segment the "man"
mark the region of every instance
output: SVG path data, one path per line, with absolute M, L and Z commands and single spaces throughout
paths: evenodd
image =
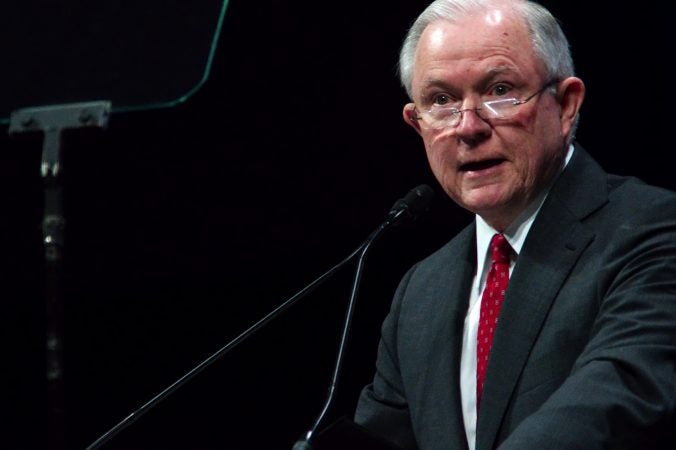
M 606 174 L 574 139 L 578 114 L 585 95 L 585 84 L 575 76 L 566 38 L 551 13 L 533 2 L 514 0 L 436 0 L 415 21 L 401 51 L 400 74 L 412 102 L 403 108 L 404 120 L 422 136 L 429 163 L 441 187 L 459 205 L 476 214 L 476 220 L 441 249 L 410 269 L 400 284 L 383 327 L 374 381 L 362 391 L 354 421 L 405 449 L 626 449 L 675 448 L 673 432 L 676 407 L 676 194 L 629 179 Z

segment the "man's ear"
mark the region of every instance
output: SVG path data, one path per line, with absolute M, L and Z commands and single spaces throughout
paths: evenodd
M 574 125 L 576 117 L 579 112 L 585 97 L 585 86 L 583 81 L 576 77 L 568 77 L 560 82 L 558 94 L 558 98 L 561 109 L 561 117 L 562 130 L 567 136 Z
M 404 121 L 416 130 L 421 135 L 421 130 L 418 117 L 416 112 L 414 103 L 409 103 L 404 106 L 403 111 L 403 115 Z

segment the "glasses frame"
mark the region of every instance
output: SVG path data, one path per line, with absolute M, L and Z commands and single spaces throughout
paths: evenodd
M 469 111 L 474 111 L 478 117 L 485 121 L 496 119 L 508 119 L 513 116 L 501 117 L 484 117 L 478 112 L 485 109 L 495 111 L 490 105 L 503 104 L 509 104 L 513 106 L 517 106 L 525 104 L 549 88 L 557 84 L 559 80 L 555 79 L 546 83 L 538 90 L 524 99 L 520 100 L 513 98 L 508 98 L 495 100 L 491 100 L 483 102 L 478 107 L 461 109 L 453 108 L 448 108 L 449 114 L 447 121 L 451 123 L 443 126 L 431 127 L 436 129 L 453 128 L 457 127 L 461 123 L 463 113 Z M 412 120 L 421 121 L 425 120 L 422 114 L 418 113 L 416 108 L 415 115 L 411 117 Z M 424 112 L 431 114 L 431 108 Z

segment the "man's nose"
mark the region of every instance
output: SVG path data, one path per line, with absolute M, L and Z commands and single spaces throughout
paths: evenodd
M 480 115 L 480 108 L 467 108 L 460 111 L 461 116 L 456 127 L 456 134 L 461 137 L 472 137 L 476 138 L 477 135 L 484 135 L 490 132 L 490 126 Z

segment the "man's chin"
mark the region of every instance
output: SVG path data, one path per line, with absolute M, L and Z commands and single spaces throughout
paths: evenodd
M 500 186 L 492 185 L 474 189 L 462 196 L 459 203 L 468 210 L 478 214 L 494 212 L 504 209 L 509 203 L 510 197 Z

